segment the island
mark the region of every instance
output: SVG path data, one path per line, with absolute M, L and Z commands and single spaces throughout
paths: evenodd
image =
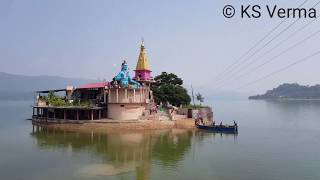
M 196 128 L 194 119 L 201 114 L 204 122 L 212 123 L 213 119 L 213 113 L 210 107 L 190 105 L 191 98 L 188 94 L 187 90 L 183 85 L 183 80 L 176 75 L 172 73 L 163 72 L 153 78 L 151 75 L 151 70 L 145 49 L 144 42 L 141 42 L 140 51 L 135 71 L 132 77 L 128 62 L 124 60 L 121 65 L 120 71 L 109 81 L 95 82 L 78 86 L 69 85 L 65 88 L 36 91 L 34 95 L 34 102 L 32 114 L 32 119 L 33 130 L 46 129 L 50 128 L 71 131 L 84 131 L 88 132 L 97 131 L 105 132 L 105 131 L 134 130 L 148 130 L 171 129 L 177 128 L 184 129 Z M 201 100 L 202 98 L 196 98 Z
M 296 83 L 284 83 L 275 88 L 271 90 L 267 90 L 265 94 L 250 96 L 249 99 L 297 99 L 316 100 L 320 100 L 320 85 L 315 85 L 311 86 L 307 85 L 300 85 Z

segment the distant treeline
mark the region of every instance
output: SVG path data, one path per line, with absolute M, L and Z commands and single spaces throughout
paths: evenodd
M 306 86 L 300 85 L 296 83 L 288 84 L 290 83 L 285 83 L 271 90 L 269 90 L 264 94 L 260 95 L 250 96 L 249 99 L 320 99 L 320 85 L 308 86 Z

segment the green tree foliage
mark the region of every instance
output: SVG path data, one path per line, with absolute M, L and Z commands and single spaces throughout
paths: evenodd
M 198 93 L 196 94 L 196 98 L 200 103 L 200 107 L 204 101 L 204 96 L 203 98 L 202 94 Z
M 183 80 L 176 75 L 172 73 L 170 73 L 162 72 L 161 75 L 156 76 L 154 79 L 156 82 L 151 86 L 154 95 L 155 101 L 158 103 L 162 102 L 163 103 L 169 102 L 171 104 L 177 106 L 190 104 L 191 99 L 187 92 L 187 90 L 182 86 L 183 84 Z
M 66 106 L 66 102 L 60 97 L 56 95 L 55 94 L 54 92 L 50 92 L 48 93 L 47 102 L 50 104 L 48 105 L 57 106 Z

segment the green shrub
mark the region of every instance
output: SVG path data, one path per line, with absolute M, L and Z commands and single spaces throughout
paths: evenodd
M 47 102 L 50 104 L 48 105 L 57 106 L 66 106 L 67 104 L 62 98 L 54 94 L 55 93 L 51 91 L 51 92 L 48 93 Z

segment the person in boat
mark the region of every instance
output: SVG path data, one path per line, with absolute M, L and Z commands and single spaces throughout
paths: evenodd
M 220 123 L 220 126 L 224 126 L 222 124 L 222 120 Z
M 237 128 L 237 122 L 236 124 L 235 120 L 233 120 L 235 128 L 236 126 Z
M 196 126 L 199 125 L 199 120 L 197 119 L 195 119 L 195 124 Z
M 195 125 L 201 125 L 199 124 L 204 125 L 203 118 L 201 112 L 199 111 L 196 116 L 195 121 Z
M 201 121 L 201 125 L 205 125 L 203 120 L 203 116 L 201 111 L 199 110 L 197 115 L 198 117 L 197 118 L 200 123 Z

